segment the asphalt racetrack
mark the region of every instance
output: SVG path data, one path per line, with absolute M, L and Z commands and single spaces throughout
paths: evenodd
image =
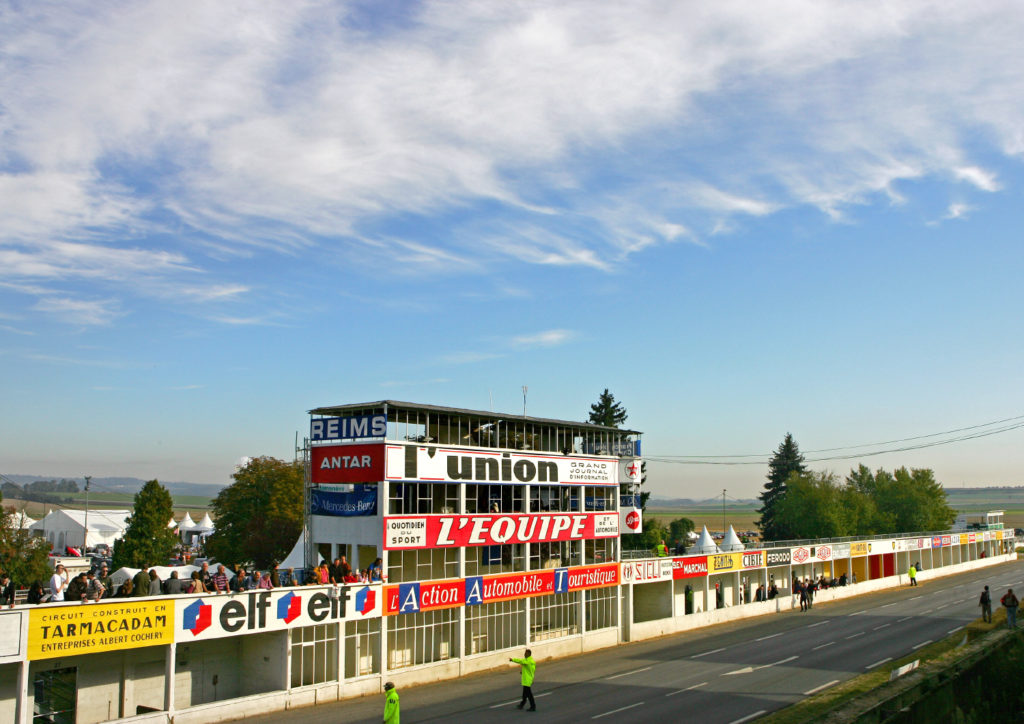
M 951 634 L 980 616 L 978 598 L 984 585 L 992 588 L 994 607 L 1009 586 L 1024 592 L 1024 564 L 1024 560 L 832 603 L 815 605 L 809 613 L 794 611 L 758 617 L 647 641 L 629 643 L 587 654 L 556 660 L 539 660 L 534 688 L 538 711 L 533 713 L 517 710 L 520 692 L 519 666 L 400 690 L 402 724 L 421 722 L 465 722 L 475 724 L 522 721 L 564 722 L 675 722 L 693 717 L 703 724 L 740 724 L 781 708 Z M 247 719 L 248 724 L 290 723 L 369 724 L 380 721 L 385 697 L 380 694 Z

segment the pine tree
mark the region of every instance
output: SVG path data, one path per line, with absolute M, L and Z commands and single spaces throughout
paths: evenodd
M 135 568 L 145 565 L 164 565 L 173 551 L 177 538 L 172 529 L 167 527 L 167 521 L 173 516 L 173 502 L 168 490 L 155 479 L 147 482 L 135 497 L 133 513 L 128 520 L 124 537 L 115 542 L 112 558 L 113 567 L 115 570 L 125 566 Z
M 769 462 L 769 470 L 764 490 L 759 498 L 763 506 L 757 511 L 761 516 L 757 524 L 764 540 L 778 540 L 786 536 L 785 531 L 780 530 L 775 519 L 775 509 L 786 493 L 786 482 L 792 473 L 803 475 L 807 472 L 803 456 L 791 434 L 788 432 Z
M 602 394 L 601 394 L 597 403 L 591 405 L 591 409 L 589 417 L 589 422 L 594 424 L 603 425 L 609 427 L 617 427 L 623 423 L 627 417 L 627 412 L 620 402 L 618 404 L 613 396 L 606 387 Z

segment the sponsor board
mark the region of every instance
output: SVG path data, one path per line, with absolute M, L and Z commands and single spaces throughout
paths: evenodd
M 869 548 L 869 544 L 866 542 L 855 542 L 850 544 L 850 556 L 862 556 L 867 555 Z
M 332 417 L 311 419 L 310 426 L 310 440 L 314 442 L 322 441 L 371 439 L 378 438 L 383 439 L 386 435 L 387 424 L 385 415 L 381 414 L 347 417 Z
M 932 548 L 940 548 L 942 545 L 942 536 L 934 536 L 931 540 Z
M 965 534 L 960 534 L 959 539 L 959 544 L 964 545 L 968 544 L 969 540 L 969 538 L 968 534 L 964 533 Z
M 342 491 L 319 488 L 310 488 L 310 511 L 311 515 L 332 516 L 375 516 L 377 512 L 377 485 L 354 485 L 350 491 Z
M 384 615 L 423 612 L 525 597 L 531 597 L 606 587 L 618 586 L 621 580 L 618 562 L 581 567 L 548 569 L 532 573 L 474 577 L 442 581 L 402 583 L 383 587 Z
M 501 515 L 496 514 L 468 515 L 392 516 L 384 518 L 384 547 L 389 550 L 510 544 L 532 542 L 549 542 L 618 537 L 620 515 L 616 512 L 600 513 L 548 513 Z
M 718 573 L 730 571 L 743 570 L 764 567 L 765 563 L 765 551 L 751 551 L 717 554 L 708 556 L 710 573 Z
M 357 585 L 302 587 L 252 591 L 245 593 L 208 596 L 174 600 L 175 640 L 179 643 L 266 631 L 277 631 L 320 624 L 379 617 L 381 612 L 381 585 Z
M 485 603 L 554 594 L 555 573 L 554 568 L 530 573 L 470 577 L 465 580 L 465 605 L 477 605 Z
M 708 565 L 708 556 L 689 556 L 691 557 L 676 558 L 672 559 L 672 577 L 677 580 L 682 579 L 698 577 L 705 577 L 709 574 Z
M 850 556 L 850 544 L 832 544 L 832 553 L 833 559 L 846 558 Z
M 622 535 L 631 534 L 638 534 L 642 532 L 642 509 L 630 507 L 628 508 L 620 508 L 619 513 L 619 526 Z
M 642 479 L 642 461 L 638 458 L 628 458 L 619 460 L 619 469 L 618 483 L 640 483 Z
M 804 547 L 800 547 L 792 549 L 792 562 L 798 564 L 804 563 L 811 557 L 811 553 L 809 549 Z
M 642 583 L 673 579 L 673 560 L 668 558 L 659 558 L 651 559 L 627 561 L 622 562 L 622 580 L 624 584 L 631 583 Z
M 791 563 L 792 559 L 791 551 L 788 549 L 774 549 L 766 551 L 766 565 L 770 567 L 774 566 L 787 565 Z
M 27 657 L 29 661 L 174 643 L 174 600 L 162 600 L 125 603 L 97 603 L 72 606 L 58 606 L 29 610 L 29 620 Z
M 811 549 L 812 552 L 815 558 L 821 561 L 827 561 L 832 559 L 833 553 L 831 546 L 824 545 L 820 546 L 817 546 Z
M 386 445 L 385 476 L 387 480 L 411 480 L 457 482 L 484 482 L 518 484 L 531 483 L 554 484 L 618 485 L 619 458 L 576 458 L 569 456 L 549 456 L 537 454 L 458 449 L 412 445 Z
M 968 534 L 968 541 L 969 543 L 973 543 L 977 542 L 978 538 L 976 533 L 972 533 Z
M 942 546 L 944 547 L 951 546 L 953 543 L 952 536 L 948 535 L 942 535 Z
M 367 483 L 382 481 L 384 472 L 384 452 L 385 448 L 383 444 L 356 445 L 331 445 L 315 446 L 311 448 L 311 479 L 313 483 Z
M 996 540 L 1003 540 L 1004 538 L 1004 531 L 1000 530 L 996 530 L 998 531 L 995 531 Z

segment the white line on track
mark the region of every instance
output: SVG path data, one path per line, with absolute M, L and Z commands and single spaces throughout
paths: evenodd
M 848 640 L 864 635 L 865 632 L 862 631 L 857 633 L 850 636 L 845 637 L 847 641 Z
M 498 704 L 490 706 L 489 708 L 494 709 L 503 707 L 518 703 L 521 700 L 517 699 L 516 700 L 505 702 Z M 535 694 L 535 698 L 539 698 L 549 695 L 554 692 L 547 692 Z
M 879 608 L 883 608 L 890 607 L 896 605 L 896 601 L 892 603 L 886 604 L 879 607 Z
M 832 641 L 827 643 L 813 647 L 812 651 L 813 650 L 817 650 L 829 646 L 833 645 L 836 641 Z
M 811 628 L 823 625 L 831 622 L 831 620 L 826 620 L 820 622 L 809 625 L 807 628 Z
M 687 692 L 707 685 L 708 682 L 703 682 L 698 684 L 666 694 L 666 697 L 681 693 Z
M 888 662 L 892 660 L 891 656 L 883 659 L 865 667 L 865 670 L 869 670 Z
M 953 604 L 945 604 L 937 607 L 933 610 L 937 611 L 941 610 Z
M 613 714 L 617 713 L 634 708 L 640 706 L 644 704 L 644 702 L 637 702 L 637 703 L 597 715 L 593 716 L 592 719 L 597 719 Z
M 782 635 L 782 632 L 778 632 L 780 633 L 777 633 L 757 638 L 754 640 L 759 642 L 762 641 L 777 637 Z
M 873 630 L 876 631 L 891 626 L 889 625 L 892 625 L 887 623 L 874 628 Z
M 750 721 L 766 713 L 766 710 L 761 710 L 749 715 L 733 721 L 729 724 L 742 724 L 745 722 Z
M 708 651 L 698 654 L 691 656 L 691 658 L 697 658 L 708 655 L 720 652 L 726 650 L 727 646 L 722 648 L 719 648 L 714 650 Z
M 916 650 L 922 647 L 931 643 L 933 641 L 929 639 L 916 645 L 912 647 L 912 650 Z
M 923 597 L 923 595 L 918 595 L 907 600 L 911 601 L 919 599 Z
M 896 624 L 897 623 L 898 623 L 906 621 L 914 617 L 910 616 L 908 616 L 897 620 Z
M 959 631 L 963 629 L 965 627 L 961 626 L 955 628 L 948 631 L 947 630 L 947 635 L 950 635 Z
M 849 614 L 850 617 L 855 616 L 862 615 L 868 612 L 867 610 L 862 610 L 854 613 Z
M 925 615 L 930 613 L 933 612 L 933 609 L 929 609 L 924 611 L 923 611 L 918 615 Z
M 839 682 L 839 680 L 834 680 L 827 683 L 814 688 L 808 691 L 804 692 L 804 696 L 810 696 L 832 686 L 833 685 Z
M 605 680 L 610 680 L 650 670 L 654 667 L 650 666 L 642 668 L 622 673 L 607 677 Z

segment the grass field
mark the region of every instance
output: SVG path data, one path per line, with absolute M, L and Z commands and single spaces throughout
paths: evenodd
M 691 508 L 662 508 L 647 506 L 646 515 L 657 519 L 663 524 L 667 526 L 670 521 L 683 517 L 688 518 L 694 522 L 695 529 L 699 532 L 705 524 L 710 531 L 722 531 L 727 530 L 729 525 L 733 526 L 736 531 L 756 530 L 756 522 L 760 517 L 752 506 L 730 506 L 726 505 L 723 525 L 723 513 L 721 508 L 717 509 L 707 507 Z
M 26 501 L 10 498 L 4 498 L 1 505 L 5 508 L 14 507 L 17 512 L 24 510 L 25 514 L 34 519 L 42 518 L 47 511 L 59 508 L 84 510 L 85 506 L 84 493 L 79 500 L 77 495 L 70 496 L 77 501 L 69 504 L 46 504 L 33 501 Z M 180 518 L 187 512 L 197 521 L 209 511 L 210 500 L 199 496 L 182 496 L 173 500 L 173 509 L 176 518 Z M 134 495 L 106 493 L 95 495 L 89 494 L 89 510 L 104 509 L 133 509 Z

